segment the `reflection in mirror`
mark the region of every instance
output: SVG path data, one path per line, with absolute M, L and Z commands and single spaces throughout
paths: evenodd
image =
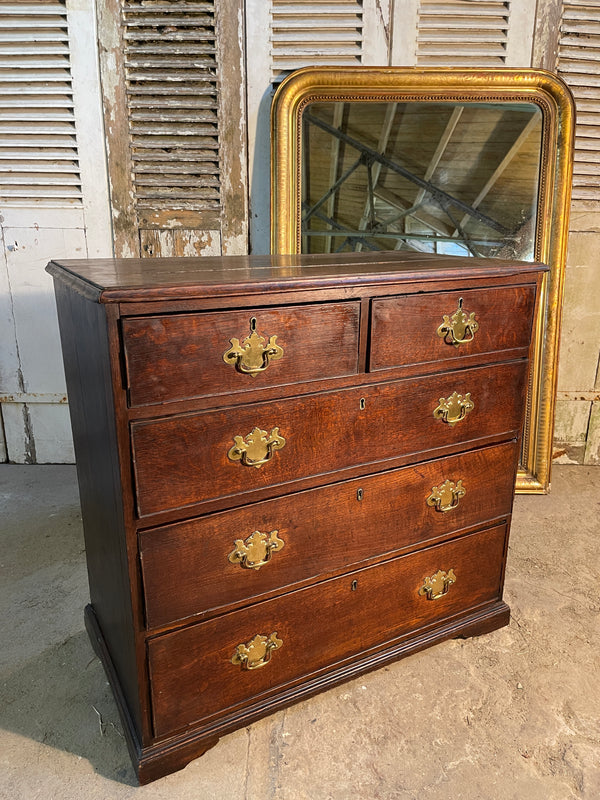
M 321 253 L 369 250 L 412 250 L 433 253 L 534 260 L 542 128 L 542 113 L 537 105 L 528 103 L 388 102 L 356 101 L 342 102 L 312 102 L 303 111 L 301 240 L 303 253 Z

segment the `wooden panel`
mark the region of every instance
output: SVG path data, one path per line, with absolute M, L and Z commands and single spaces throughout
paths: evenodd
M 517 443 L 513 442 L 423 464 L 303 492 L 182 523 L 142 532 L 139 538 L 148 627 L 162 625 L 212 609 L 251 599 L 296 582 L 458 531 L 511 513 L 514 485 L 505 477 L 515 472 L 518 453 Z M 245 539 L 256 529 L 267 533 L 276 529 L 284 546 L 272 554 L 271 560 L 258 570 L 245 568 L 228 560 L 238 538 Z M 453 511 L 441 512 L 425 502 L 434 488 L 447 480 L 461 481 L 466 493 Z
M 136 405 L 233 392 L 356 373 L 358 365 L 359 302 L 268 309 L 260 308 L 218 313 L 185 314 L 124 319 L 122 329 L 131 405 Z M 245 374 L 223 360 L 224 353 L 230 349 L 234 338 L 242 342 L 249 336 L 253 318 L 257 333 L 264 338 L 263 346 L 273 335 L 283 351 L 282 357 L 269 363 L 265 371 L 255 375 Z
M 370 370 L 429 362 L 470 361 L 485 354 L 490 361 L 508 357 L 506 351 L 520 350 L 520 355 L 527 355 L 532 323 L 536 292 L 535 285 L 492 289 L 411 295 L 374 300 L 372 306 L 372 326 Z M 471 341 L 455 346 L 451 335 L 439 336 L 436 331 L 444 322 L 444 316 L 450 317 L 459 309 L 459 303 L 467 317 L 474 313 L 478 328 Z M 437 363 L 436 368 L 444 368 L 444 363 Z
M 527 370 L 526 361 L 411 380 L 399 381 L 200 413 L 182 415 L 131 424 L 139 516 L 190 505 L 214 498 L 224 498 L 268 487 L 283 487 L 291 481 L 313 475 L 317 484 L 326 483 L 331 472 L 357 465 L 379 464 L 380 470 L 387 459 L 463 443 L 508 432 L 512 435 L 520 428 Z M 246 437 L 256 426 L 270 434 L 276 427 L 287 442 L 264 466 L 256 469 L 228 459 L 228 453 L 235 443 L 234 436 Z M 450 397 L 454 393 L 470 393 L 475 407 L 464 420 L 453 426 L 435 418 L 433 412 L 442 398 Z
M 140 230 L 140 250 L 143 257 L 155 257 L 208 256 L 221 255 L 221 238 L 219 230 L 191 230 L 186 228 L 164 229 L 153 228 Z
M 402 635 L 499 597 L 501 590 L 506 527 L 501 526 L 331 580 L 150 641 L 148 646 L 154 718 L 157 735 L 163 735 L 268 693 L 293 681 L 349 659 L 358 652 L 364 653 L 396 639 Z M 249 671 L 231 663 L 237 645 L 247 643 L 257 634 L 268 636 L 275 631 L 283 645 L 272 654 L 271 662 L 261 669 Z M 456 582 L 444 597 L 434 601 L 419 595 L 419 587 L 440 569 L 454 571 Z

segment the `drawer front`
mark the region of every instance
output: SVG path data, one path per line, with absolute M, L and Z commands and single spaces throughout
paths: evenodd
M 148 644 L 153 714 L 158 737 L 251 700 L 255 702 L 268 693 L 311 674 L 327 670 L 367 651 L 382 647 L 404 635 L 501 596 L 506 527 L 499 526 L 306 588 L 151 640 Z
M 455 359 L 472 360 L 479 357 L 491 360 L 506 357 L 506 351 L 522 350 L 525 355 L 529 346 L 536 292 L 535 286 L 519 286 L 490 289 L 408 295 L 374 300 L 372 306 L 372 325 L 369 367 L 371 371 L 403 366 L 450 361 Z
M 228 393 L 357 373 L 360 306 L 358 302 L 194 314 L 180 314 L 123 319 L 122 332 L 130 403 L 134 406 Z
M 515 441 L 368 477 L 335 484 L 140 533 L 139 538 L 147 623 L 149 627 L 162 625 L 226 605 L 249 600 L 309 578 L 476 525 L 511 513 L 518 446 Z
M 140 516 L 285 484 L 308 476 L 323 484 L 331 481 L 331 473 L 343 468 L 373 463 L 497 435 L 517 432 L 521 424 L 527 368 L 525 361 L 407 380 L 272 401 L 131 424 L 138 512 Z M 463 413 L 465 418 L 452 424 Z

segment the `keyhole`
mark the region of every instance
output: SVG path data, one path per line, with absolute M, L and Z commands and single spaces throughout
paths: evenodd
M 357 590 L 358 582 L 357 580 L 353 580 L 351 584 L 351 591 L 355 591 Z
M 366 401 L 365 398 L 360 398 L 360 400 L 359 405 L 361 410 L 364 410 L 366 405 Z
M 250 328 L 251 332 L 255 332 L 256 331 L 256 327 L 257 321 L 255 317 L 251 317 L 250 322 Z
M 358 501 L 362 501 L 363 499 L 363 489 L 361 488 L 360 487 L 357 491 L 357 499 Z

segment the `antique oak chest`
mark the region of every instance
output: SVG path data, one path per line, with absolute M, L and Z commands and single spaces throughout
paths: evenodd
M 398 252 L 329 256 L 198 258 L 51 262 L 47 269 L 54 276 L 82 505 L 91 599 L 85 617 L 91 639 L 111 682 L 141 783 L 178 769 L 216 743 L 219 737 L 272 711 L 443 639 L 484 633 L 508 623 L 509 611 L 502 597 L 508 534 L 527 389 L 530 341 L 544 266 Z

